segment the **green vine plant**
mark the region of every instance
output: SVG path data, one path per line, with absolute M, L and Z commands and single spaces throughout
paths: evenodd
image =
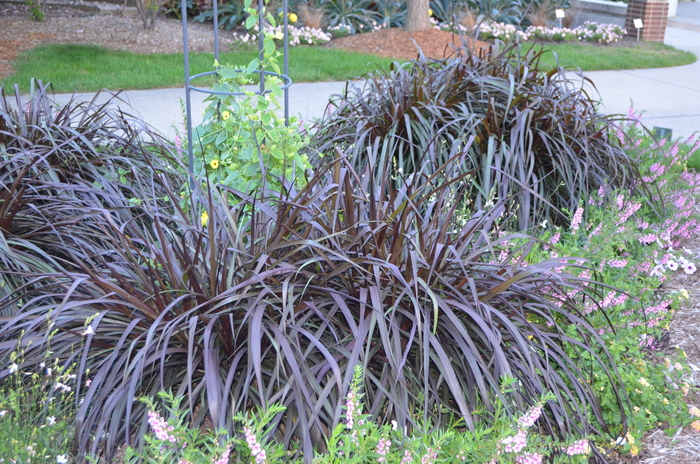
M 238 68 L 214 62 L 218 79 L 212 89 L 221 92 L 243 92 L 243 95 L 212 95 L 205 100 L 211 102 L 205 110 L 203 122 L 193 130 L 194 171 L 198 174 L 206 174 L 212 184 L 222 184 L 246 193 L 265 187 L 276 192 L 284 192 L 284 179 L 299 187 L 305 183 L 305 170 L 310 167 L 307 157 L 298 153 L 307 142 L 306 137 L 294 128 L 298 118 L 291 118 L 289 126 L 277 113 L 282 109 L 279 100 L 282 96 L 282 80 L 274 75 L 265 74 L 264 79 L 265 94 L 260 95 L 243 87 L 255 82 L 263 70 L 281 74 L 277 60 L 280 55 L 274 41 L 282 38 L 281 33 L 264 32 L 262 53 L 245 67 Z M 245 27 L 252 32 L 261 17 L 275 28 L 276 22 L 272 15 L 251 7 L 252 0 L 245 0 L 245 9 L 248 14 Z

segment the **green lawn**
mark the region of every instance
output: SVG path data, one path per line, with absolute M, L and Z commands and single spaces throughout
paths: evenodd
M 181 86 L 183 81 L 183 54 L 166 54 L 138 55 L 123 51 L 116 51 L 88 45 L 49 45 L 35 48 L 22 53 L 12 65 L 17 72 L 0 83 L 6 87 L 16 83 L 26 92 L 32 76 L 54 84 L 54 92 L 88 92 L 106 88 L 113 90 L 164 88 Z M 579 67 L 584 71 L 646 68 L 675 66 L 693 63 L 696 58 L 693 54 L 655 43 L 641 43 L 634 47 L 616 45 L 608 46 L 580 43 L 548 43 L 533 45 L 555 52 L 561 66 Z M 335 81 L 352 79 L 375 69 L 388 66 L 392 59 L 322 47 L 295 47 L 290 49 L 290 77 L 296 82 Z M 190 54 L 192 74 L 212 70 L 213 55 L 206 53 Z M 244 65 L 255 57 L 256 51 L 223 53 L 220 61 L 225 64 Z M 553 65 L 555 61 L 553 54 L 546 54 L 545 60 Z
M 63 93 L 96 91 L 105 88 L 116 90 L 163 88 L 183 86 L 183 54 L 165 54 L 137 55 L 129 52 L 109 50 L 97 46 L 83 45 L 49 45 L 35 48 L 22 53 L 13 64 L 16 73 L 0 82 L 4 87 L 19 83 L 23 91 L 27 91 L 32 76 L 53 83 L 55 92 Z M 295 47 L 290 49 L 290 76 L 294 82 L 336 81 L 352 79 L 372 70 L 389 65 L 394 60 L 371 55 L 320 47 Z M 190 54 L 191 74 L 213 70 L 214 57 L 212 53 Z M 220 59 L 221 64 L 246 65 L 258 54 L 254 51 L 222 53 Z
M 679 66 L 693 63 L 697 59 L 693 53 L 676 49 L 670 46 L 657 43 L 641 42 L 633 47 L 618 45 L 602 45 L 574 42 L 563 43 L 529 44 L 539 48 L 544 48 L 553 52 L 558 56 L 560 66 L 580 67 L 582 71 L 637 69 Z M 547 53 L 544 60 L 553 65 L 555 64 L 554 54 Z

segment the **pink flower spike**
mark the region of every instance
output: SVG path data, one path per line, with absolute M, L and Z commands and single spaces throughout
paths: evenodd
M 525 453 L 516 457 L 516 464 L 542 464 L 543 460 L 543 455 L 536 453 Z
M 582 207 L 578 207 L 578 208 L 573 217 L 571 223 L 571 229 L 576 232 L 579 228 L 583 217 L 583 213 L 584 211 Z

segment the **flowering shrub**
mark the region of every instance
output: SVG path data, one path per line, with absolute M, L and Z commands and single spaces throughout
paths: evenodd
M 682 352 L 664 350 L 659 341 L 676 307 L 689 296 L 686 290 L 668 293 L 657 290 L 674 273 L 695 274 L 697 265 L 682 247 L 683 241 L 700 232 L 700 221 L 697 216 L 697 200 L 700 196 L 700 175 L 685 171 L 685 161 L 700 148 L 700 143 L 691 137 L 685 143 L 654 140 L 643 136 L 636 122 L 618 133 L 619 142 L 641 162 L 645 182 L 654 182 L 660 190 L 656 193 L 665 199 L 668 219 L 660 219 L 648 205 L 624 192 L 612 191 L 603 186 L 574 212 L 569 229 L 554 229 L 544 234 L 542 249 L 530 257 L 538 261 L 545 258 L 556 259 L 560 256 L 581 256 L 588 259 L 588 268 L 575 271 L 581 279 L 589 280 L 595 272 L 596 279 L 616 287 L 596 288 L 593 292 L 594 298 L 586 298 L 571 291 L 566 298 L 579 298 L 583 314 L 598 331 L 614 358 L 627 389 L 630 405 L 627 412 L 631 433 L 626 434 L 620 429 L 620 438 L 611 444 L 635 455 L 640 451 L 635 441 L 646 431 L 667 420 L 670 428 L 688 424 L 691 420 L 682 397 L 688 394 L 687 369 Z M 610 386 L 602 373 L 594 374 L 594 387 L 601 392 L 602 402 L 611 401 L 618 394 Z M 608 411 L 608 423 L 620 422 L 621 418 L 617 412 Z M 613 208 L 603 206 L 606 195 L 615 199 Z
M 76 376 L 71 369 L 64 369 L 56 362 L 51 362 L 49 352 L 46 356 L 47 362 L 43 362 L 31 368 L 23 366 L 23 355 L 20 349 L 10 355 L 6 368 L 9 375 L 3 379 L 0 388 L 0 462 L 27 463 L 36 462 L 67 463 L 70 456 L 74 412 Z M 0 373 L 4 366 L 0 363 Z
M 512 24 L 508 24 L 493 22 L 494 23 L 482 24 L 480 27 L 480 36 L 485 39 L 496 39 L 504 41 L 526 41 L 531 37 L 527 31 L 522 31 Z
M 236 422 L 243 425 L 244 439 L 236 438 L 225 438 L 223 430 L 200 433 L 198 429 L 190 427 L 185 418 L 188 413 L 181 408 L 181 397 L 176 397 L 170 392 L 161 392 L 157 395 L 161 398 L 166 410 L 167 420 L 158 413 L 158 407 L 152 399 L 145 397 L 141 399 L 149 409 L 148 420 L 150 432 L 145 437 L 145 445 L 141 451 L 131 447 L 126 448 L 125 462 L 131 464 L 141 463 L 156 464 L 229 464 L 233 456 L 253 458 L 248 461 L 260 464 L 271 462 L 282 462 L 281 457 L 286 455 L 278 445 L 267 444 L 258 438 L 265 435 L 265 428 L 272 417 L 284 409 L 273 405 L 264 413 L 251 417 L 236 416 Z
M 352 30 L 349 25 L 341 24 L 337 24 L 339 25 L 327 27 L 326 30 L 333 38 L 340 38 L 345 37 L 352 34 Z
M 330 41 L 332 37 L 331 32 L 325 32 L 321 29 L 302 26 L 300 27 L 288 25 L 289 42 L 289 46 L 308 45 L 321 45 Z M 245 45 L 257 43 L 258 37 L 257 33 L 253 31 L 254 32 L 234 33 L 232 39 L 233 44 Z M 283 36 L 283 26 L 266 24 L 264 28 L 264 33 L 268 36 L 277 40 L 281 40 Z
M 496 422 L 488 426 L 480 424 L 475 432 L 461 431 L 456 426 L 437 432 L 428 432 L 428 428 L 408 437 L 394 422 L 381 426 L 373 422 L 363 411 L 361 386 L 362 370 L 358 367 L 355 371 L 350 389 L 346 398 L 344 422 L 338 424 L 327 444 L 327 451 L 315 455 L 314 464 L 345 464 L 366 462 L 415 464 L 457 463 L 468 462 L 478 464 L 514 463 L 519 464 L 541 464 L 545 458 L 563 455 L 569 456 L 568 463 L 586 463 L 591 450 L 588 440 L 582 439 L 566 444 L 543 440 L 534 427 L 541 415 L 544 402 L 555 399 L 554 395 L 546 395 L 515 422 L 510 422 L 499 408 Z M 301 461 L 303 456 L 293 458 L 276 445 L 265 441 L 266 427 L 273 415 L 285 411 L 281 406 L 270 406 L 266 412 L 250 417 L 236 416 L 236 422 L 242 425 L 242 437 L 223 439 L 223 432 L 203 432 L 190 428 L 182 421 L 187 413 L 182 411 L 180 401 L 170 393 L 160 392 L 159 396 L 163 401 L 170 419 L 166 421 L 156 412 L 157 406 L 148 398 L 141 399 L 149 407 L 149 422 L 150 432 L 146 437 L 146 445 L 141 452 L 131 447 L 126 450 L 126 463 L 144 462 L 150 464 L 227 464 L 232 460 L 242 460 L 256 464 L 278 464 Z M 504 378 L 503 389 L 509 390 L 516 380 Z
M 552 27 L 530 26 L 525 31 L 518 29 L 515 25 L 494 22 L 480 25 L 480 37 L 487 40 L 494 39 L 505 41 L 523 41 L 536 39 L 552 41 L 578 41 L 595 42 L 605 44 L 615 43 L 622 39 L 626 33 L 625 29 L 613 24 L 605 24 L 587 21 L 582 25 L 573 29 L 568 28 Z M 440 29 L 468 35 L 470 30 L 460 24 L 443 23 L 438 26 Z
M 575 40 L 608 44 L 617 42 L 623 38 L 626 33 L 626 29 L 613 24 L 605 24 L 587 21 L 582 25 L 574 29 L 554 27 L 543 27 L 531 26 L 527 28 L 526 32 L 532 38 L 555 41 L 575 41 Z

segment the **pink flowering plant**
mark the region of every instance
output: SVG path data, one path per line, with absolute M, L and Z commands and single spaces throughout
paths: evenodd
M 229 438 L 224 430 L 210 431 L 191 426 L 188 420 L 189 411 L 182 408 L 182 397 L 176 397 L 170 392 L 161 391 L 158 395 L 165 407 L 165 411 L 162 415 L 155 401 L 147 397 L 141 399 L 148 409 L 148 421 L 149 433 L 144 436 L 145 442 L 142 448 L 128 447 L 124 456 L 127 463 L 170 464 L 228 464 L 236 459 L 245 458 L 255 464 L 263 464 L 281 462 L 281 457 L 286 456 L 279 446 L 265 442 L 259 438 L 265 435 L 267 425 L 273 417 L 285 409 L 278 406 L 272 406 L 263 413 L 251 416 L 238 415 L 233 418 L 235 422 L 242 425 L 241 435 Z
M 372 462 L 394 464 L 476 463 L 483 464 L 540 464 L 546 461 L 551 462 L 586 463 L 592 450 L 587 439 L 579 439 L 563 444 L 542 436 L 537 425 L 548 401 L 556 399 L 554 395 L 545 395 L 517 419 L 507 416 L 502 403 L 495 401 L 496 407 L 492 420 L 479 422 L 475 430 L 467 430 L 462 421 L 457 421 L 449 428 L 435 431 L 430 423 L 424 423 L 408 435 L 393 423 L 379 425 L 371 421 L 369 415 L 363 413 L 361 387 L 362 369 L 357 367 L 345 401 L 345 420 L 337 425 L 327 443 L 327 452 L 317 454 L 314 460 L 315 464 L 344 464 Z M 517 380 L 503 377 L 502 392 L 512 392 Z M 476 416 L 482 412 L 475 411 Z
M 588 286 L 589 293 L 573 291 L 561 296 L 562 300 L 572 298 L 579 302 L 582 313 L 598 332 L 613 357 L 626 387 L 628 432 L 620 425 L 617 429 L 619 436 L 609 444 L 635 455 L 639 452 L 638 439 L 644 432 L 664 422 L 674 430 L 690 421 L 683 398 L 688 392 L 687 379 L 689 372 L 682 352 L 663 346 L 661 340 L 675 310 L 689 296 L 687 291 L 662 292 L 658 290 L 674 274 L 694 276 L 697 264 L 683 246 L 685 240 L 700 232 L 700 220 L 697 215 L 697 200 L 700 196 L 700 177 L 686 170 L 687 160 L 700 149 L 700 143 L 693 137 L 683 141 L 657 141 L 643 135 L 638 124 L 634 123 L 618 134 L 619 143 L 639 160 L 644 179 L 657 202 L 665 201 L 666 214 L 652 208 L 650 204 L 623 191 L 614 191 L 603 186 L 571 213 L 570 226 L 565 228 L 549 228 L 542 235 L 542 243 L 526 258 L 531 260 L 558 259 L 562 256 L 579 256 L 587 259 L 586 267 L 568 268 Z M 615 406 L 618 394 L 601 371 L 594 375 L 592 384 L 599 393 L 608 424 L 623 424 L 623 419 Z M 581 361 L 597 369 L 589 353 L 582 353 Z M 575 327 L 569 327 L 569 335 L 575 337 Z M 605 285 L 592 285 L 594 279 Z M 562 259 L 562 266 L 569 264 Z

